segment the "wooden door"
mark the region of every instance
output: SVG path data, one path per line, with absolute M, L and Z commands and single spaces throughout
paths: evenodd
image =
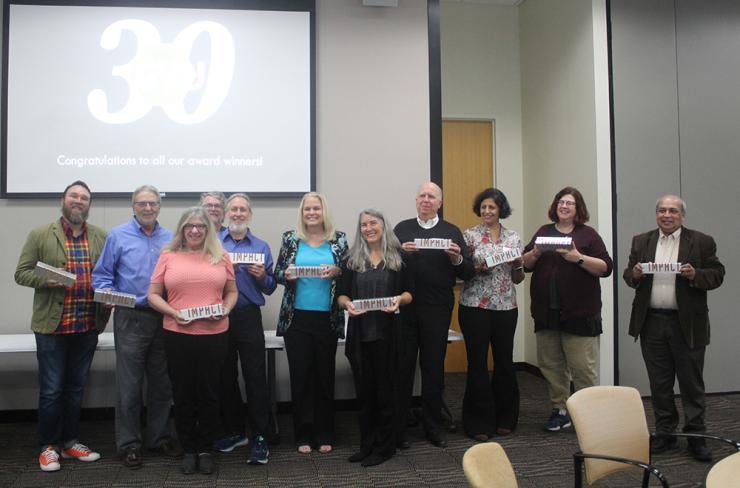
M 494 121 L 444 120 L 442 132 L 443 144 L 443 211 L 445 220 L 452 222 L 462 230 L 479 223 L 479 219 L 472 210 L 472 203 L 476 194 L 487 187 L 494 186 Z M 465 372 L 467 363 L 464 343 L 458 342 L 448 345 L 447 354 L 445 361 L 445 372 Z M 460 331 L 457 319 L 457 305 L 462 285 L 458 284 L 455 289 L 456 303 L 451 328 Z M 489 352 L 489 367 L 491 361 Z

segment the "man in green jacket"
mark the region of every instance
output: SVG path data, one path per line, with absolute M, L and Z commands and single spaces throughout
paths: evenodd
M 103 331 L 111 311 L 94 301 L 91 284 L 91 271 L 101 252 L 106 235 L 104 230 L 86 223 L 91 202 L 91 192 L 83 181 L 76 181 L 65 188 L 61 201 L 61 218 L 31 231 L 22 250 L 15 274 L 15 281 L 20 285 L 35 288 L 31 328 L 35 334 L 39 375 L 38 435 L 40 448 L 39 465 L 44 472 L 60 470 L 59 455 L 84 461 L 95 461 L 101 457 L 78 440 L 81 403 L 85 386 L 98 339 L 98 334 Z M 36 271 L 37 263 L 49 265 L 75 275 L 74 283 L 66 286 L 61 280 L 48 275 L 43 277 Z

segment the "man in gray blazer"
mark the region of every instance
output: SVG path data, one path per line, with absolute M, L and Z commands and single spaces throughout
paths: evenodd
M 665 195 L 656 203 L 656 217 L 658 229 L 633 237 L 628 264 L 623 275 L 626 284 L 636 289 L 628 333 L 639 340 L 649 379 L 655 416 L 655 428 L 657 433 L 669 433 L 676 430 L 679 420 L 673 397 L 673 384 L 678 377 L 685 417 L 683 432 L 705 432 L 705 397 L 703 375 L 705 348 L 709 343 L 710 335 L 707 301 L 707 292 L 722 285 L 725 269 L 716 255 L 716 245 L 713 238 L 700 232 L 683 227 L 686 211 L 685 203 L 679 196 Z M 711 462 L 711 454 L 702 438 L 689 440 L 688 450 L 696 460 Z M 644 263 L 681 263 L 676 272 L 647 273 Z M 652 451 L 657 454 L 677 446 L 677 437 L 660 437 L 653 442 Z

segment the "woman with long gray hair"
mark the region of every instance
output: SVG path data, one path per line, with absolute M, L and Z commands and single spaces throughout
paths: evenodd
M 395 427 L 398 412 L 396 406 L 396 385 L 398 358 L 400 343 L 400 309 L 412 301 L 411 273 L 407 273 L 401 255 L 401 246 L 382 214 L 376 210 L 368 209 L 362 211 L 359 216 L 356 236 L 345 268 L 342 273 L 337 302 L 349 315 L 345 353 L 349 360 L 353 372 L 358 401 L 360 405 L 359 421 L 361 441 L 359 451 L 349 457 L 349 462 L 361 462 L 363 466 L 371 466 L 383 463 L 395 453 Z

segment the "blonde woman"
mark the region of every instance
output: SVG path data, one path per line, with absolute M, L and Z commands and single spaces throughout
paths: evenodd
M 335 441 L 334 428 L 334 384 L 337 337 L 344 337 L 344 314 L 335 301 L 337 279 L 347 251 L 346 234 L 334 229 L 326 199 L 321 193 L 310 192 L 304 195 L 299 206 L 296 230 L 284 232 L 275 271 L 276 281 L 285 287 L 276 333 L 284 338 L 289 366 L 295 437 L 299 453 L 309 454 L 314 446 L 322 453 L 331 453 Z M 320 276 L 299 277 L 296 266 L 321 266 Z
M 183 212 L 173 239 L 163 250 L 152 275 L 148 298 L 149 304 L 164 315 L 165 347 L 173 392 L 177 433 L 185 452 L 182 465 L 182 472 L 189 475 L 197 470 L 207 475 L 214 471 L 211 449 L 221 428 L 219 417 L 219 379 L 228 344 L 228 313 L 234 306 L 237 299 L 234 270 L 228 255 L 224 250 L 205 209 L 201 207 L 192 207 Z M 204 318 L 189 320 L 182 313 L 185 308 L 222 304 L 222 313 Z

